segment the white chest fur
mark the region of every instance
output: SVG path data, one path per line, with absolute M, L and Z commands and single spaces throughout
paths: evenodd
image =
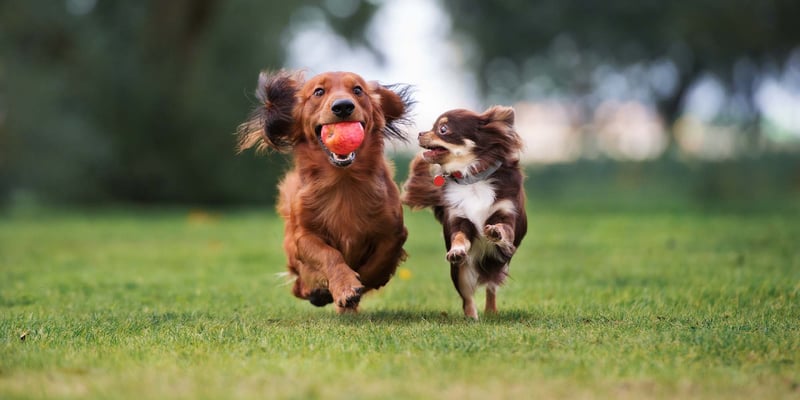
M 471 221 L 480 232 L 482 232 L 483 225 L 494 210 L 495 196 L 495 191 L 490 179 L 467 185 L 462 185 L 451 182 L 446 185 L 444 193 L 447 204 L 451 213 L 451 217 L 458 217 L 465 218 Z

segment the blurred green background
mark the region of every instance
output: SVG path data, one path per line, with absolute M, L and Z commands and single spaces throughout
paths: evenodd
M 0 8 L 0 202 L 6 209 L 28 204 L 92 206 L 108 204 L 222 206 L 271 203 L 288 158 L 275 154 L 265 157 L 235 154 L 233 133 L 256 103 L 252 94 L 259 69 L 304 68 L 310 75 L 327 70 L 350 69 L 373 81 L 410 83 L 416 87 L 415 127 L 409 128 L 411 143 L 389 146 L 389 156 L 397 160 L 397 180 L 404 181 L 417 130 L 428 128 L 437 114 L 456 106 L 479 109 L 497 103 L 516 106 L 518 129 L 527 142 L 528 191 L 532 201 L 590 207 L 600 204 L 626 207 L 734 204 L 738 207 L 796 207 L 800 192 L 800 2 L 789 0 L 618 1 L 338 0 L 285 2 L 246 0 L 105 1 L 101 0 L 2 0 Z

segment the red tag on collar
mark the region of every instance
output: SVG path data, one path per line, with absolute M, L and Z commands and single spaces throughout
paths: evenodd
M 438 187 L 443 186 L 445 183 L 445 177 L 442 175 L 436 175 L 433 180 L 434 185 Z

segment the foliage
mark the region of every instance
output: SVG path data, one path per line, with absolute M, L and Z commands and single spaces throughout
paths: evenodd
M 534 205 L 529 207 L 532 230 L 511 266 L 512 279 L 499 293 L 500 314 L 474 323 L 464 319 L 447 270 L 438 225 L 428 212 L 407 213 L 409 258 L 389 286 L 365 297 L 360 315 L 336 316 L 331 307 L 319 309 L 293 298 L 276 273 L 284 271 L 280 222 L 271 212 L 136 211 L 114 212 L 15 211 L 0 228 L 0 398 L 371 398 L 523 398 L 790 398 L 797 395 L 799 381 L 800 257 L 795 241 L 800 233 L 796 213 L 759 212 L 747 215 L 676 210 L 666 212 L 608 211 L 575 212 Z
M 689 209 L 698 211 L 722 209 L 739 212 L 800 210 L 800 157 L 793 154 L 776 155 L 712 161 L 682 160 L 669 158 L 640 162 L 622 162 L 605 159 L 581 160 L 573 163 L 529 165 L 525 168 L 525 184 L 529 199 L 534 204 L 573 210 L 652 210 Z M 396 178 L 401 185 L 408 175 L 410 156 L 399 154 L 395 156 Z
M 71 10 L 79 1 L 12 0 L 0 3 L 0 46 L 3 50 L 0 59 L 0 198 L 8 190 L 29 191 L 47 200 L 82 202 L 117 201 L 148 203 L 163 201 L 212 204 L 272 200 L 276 180 L 285 165 L 281 158 L 236 157 L 233 134 L 255 103 L 252 94 L 260 69 L 278 69 L 284 64 L 283 33 L 296 10 L 314 1 L 286 2 L 194 0 L 131 2 L 98 2 L 91 10 Z M 329 18 L 354 26 L 364 25 L 375 8 L 372 4 L 356 2 L 357 12 L 351 18 Z
M 533 95 L 550 96 L 565 94 L 590 102 L 602 101 L 595 92 L 612 71 L 627 73 L 632 81 L 629 96 L 656 104 L 663 117 L 671 124 L 680 114 L 690 87 L 708 72 L 717 76 L 727 85 L 737 103 L 735 118 L 739 123 L 750 123 L 749 130 L 758 129 L 758 113 L 754 98 L 758 85 L 765 76 L 779 73 L 794 50 L 800 50 L 800 29 L 794 17 L 800 14 L 800 3 L 791 0 L 737 1 L 715 0 L 666 2 L 618 0 L 605 2 L 549 0 L 545 1 L 505 0 L 492 2 L 445 0 L 444 4 L 451 14 L 454 28 L 465 41 L 474 43 L 471 64 L 480 74 L 482 87 L 487 94 L 518 99 Z
M 364 34 L 379 1 L 343 0 L 281 2 L 198 0 L 119 2 L 84 0 L 8 0 L 0 2 L 0 205 L 29 202 L 87 204 L 116 203 L 170 203 L 216 205 L 268 203 L 274 199 L 276 183 L 286 167 L 286 157 L 276 156 L 235 155 L 233 132 L 255 104 L 252 94 L 259 69 L 279 69 L 284 64 L 286 35 L 305 23 L 304 18 L 323 18 L 335 33 L 368 47 L 374 44 Z M 636 2 L 536 1 L 456 2 L 444 1 L 457 33 L 476 46 L 461 48 L 485 84 L 484 91 L 503 94 L 503 102 L 513 99 L 517 89 L 528 90 L 531 77 L 545 79 L 540 88 L 557 88 L 583 94 L 591 93 L 595 71 L 633 64 L 641 77 L 652 78 L 655 71 L 674 64 L 680 78 L 675 88 L 650 87 L 666 115 L 677 115 L 685 89 L 705 70 L 714 71 L 738 91 L 753 89 L 754 77 L 779 68 L 800 41 L 800 34 L 793 18 L 798 13 L 796 1 L 772 0 L 760 2 L 706 0 L 699 2 Z M 398 159 L 399 181 L 407 164 Z M 727 180 L 733 172 L 717 171 L 708 176 L 725 175 Z M 794 174 L 794 168 L 778 174 Z
M 762 210 L 800 210 L 800 158 L 792 155 L 757 158 L 746 158 L 708 162 L 666 159 L 646 162 L 616 162 L 605 160 L 587 160 L 567 164 L 532 166 L 527 169 L 526 189 L 534 202 L 573 209 L 663 210 L 667 209 L 720 210 L 750 212 Z

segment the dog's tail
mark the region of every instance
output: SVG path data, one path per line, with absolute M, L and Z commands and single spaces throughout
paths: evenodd
M 433 170 L 436 166 L 429 163 L 423 159 L 421 155 L 417 155 L 412 161 L 409 170 L 409 176 L 403 186 L 403 192 L 401 196 L 402 203 L 414 209 L 439 206 L 443 205 L 443 197 L 442 188 L 434 184 L 434 174 Z

